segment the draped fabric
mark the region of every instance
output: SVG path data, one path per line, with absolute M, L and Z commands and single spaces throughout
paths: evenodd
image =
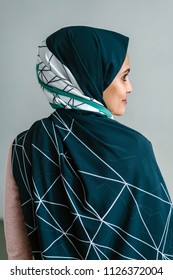
M 47 38 L 38 49 L 37 77 L 52 107 L 56 109 L 49 117 L 37 121 L 27 130 L 18 135 L 13 143 L 12 165 L 14 177 L 18 186 L 25 221 L 34 256 L 37 259 L 128 259 L 158 259 L 162 260 L 173 259 L 173 206 L 166 186 L 156 161 L 151 144 L 146 138 L 136 131 L 121 124 L 113 119 L 103 100 L 103 91 L 111 82 L 121 68 L 127 52 L 128 38 L 120 34 L 110 31 L 87 27 L 67 27 L 56 32 Z

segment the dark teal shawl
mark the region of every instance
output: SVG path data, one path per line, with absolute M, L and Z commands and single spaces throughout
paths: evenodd
M 159 260 L 173 259 L 173 226 L 172 203 L 163 179 L 155 159 L 151 144 L 144 136 L 112 119 L 111 114 L 105 107 L 102 96 L 102 92 L 111 82 L 122 66 L 127 50 L 128 38 L 114 32 L 86 27 L 69 27 L 60 30 L 49 37 L 40 47 L 38 58 L 37 71 L 38 79 L 46 94 L 50 103 L 56 110 L 48 117 L 34 123 L 31 128 L 17 136 L 13 144 L 12 166 L 14 177 L 18 185 L 25 221 L 35 259 L 138 259 L 150 259 Z

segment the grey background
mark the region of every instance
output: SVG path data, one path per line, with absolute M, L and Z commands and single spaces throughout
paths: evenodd
M 139 131 L 152 141 L 157 160 L 168 187 L 173 198 L 173 173 L 172 169 L 173 161 L 173 131 L 172 127 L 173 113 L 172 109 L 173 101 L 172 81 L 173 67 L 173 54 L 172 50 L 173 40 L 173 0 L 167 0 L 162 1 L 154 0 L 143 1 L 137 0 L 86 0 L 31 0 L 27 1 L 19 0 L 1 0 L 0 19 L 1 30 L 0 35 L 1 44 L 0 45 L 1 78 L 0 113 L 0 208 L 0 218 L 3 218 L 3 196 L 6 161 L 9 145 L 18 133 L 28 128 L 35 120 L 49 115 L 52 111 L 36 80 L 35 69 L 37 46 L 50 34 L 60 28 L 69 25 L 88 25 L 113 30 L 124 34 L 130 37 L 129 53 L 131 60 L 131 80 L 133 87 L 133 94 L 130 94 L 126 115 L 117 120 Z

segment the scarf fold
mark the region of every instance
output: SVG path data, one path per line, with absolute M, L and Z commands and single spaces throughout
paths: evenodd
M 39 83 L 42 87 L 50 104 L 54 109 L 61 108 L 82 110 L 86 110 L 90 111 L 99 112 L 108 116 L 109 117 L 113 117 L 109 110 L 106 109 L 103 104 L 94 99 L 87 96 L 83 93 L 78 84 L 75 78 L 67 67 L 60 62 L 49 50 L 47 47 L 46 42 L 43 42 L 41 46 L 39 46 L 38 52 L 38 56 L 36 68 L 37 76 Z
M 102 96 L 103 91 L 111 82 L 122 66 L 127 50 L 128 38 L 120 34 L 110 31 L 87 27 L 67 27 L 56 32 L 47 38 L 39 48 L 37 68 L 37 77 L 52 106 L 56 109 L 50 116 L 36 122 L 27 130 L 18 135 L 14 141 L 13 146 L 12 162 L 13 174 L 18 186 L 25 221 L 35 259 L 67 259 L 74 260 L 78 259 L 109 260 L 119 259 L 124 260 L 138 259 L 143 260 L 149 259 L 160 260 L 173 259 L 173 205 L 163 178 L 156 161 L 151 144 L 146 138 L 136 131 L 113 120 L 110 113 L 105 106 Z

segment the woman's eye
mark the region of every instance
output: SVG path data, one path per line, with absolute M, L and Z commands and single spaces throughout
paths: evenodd
M 127 74 L 125 75 L 121 78 L 123 81 L 126 81 Z

